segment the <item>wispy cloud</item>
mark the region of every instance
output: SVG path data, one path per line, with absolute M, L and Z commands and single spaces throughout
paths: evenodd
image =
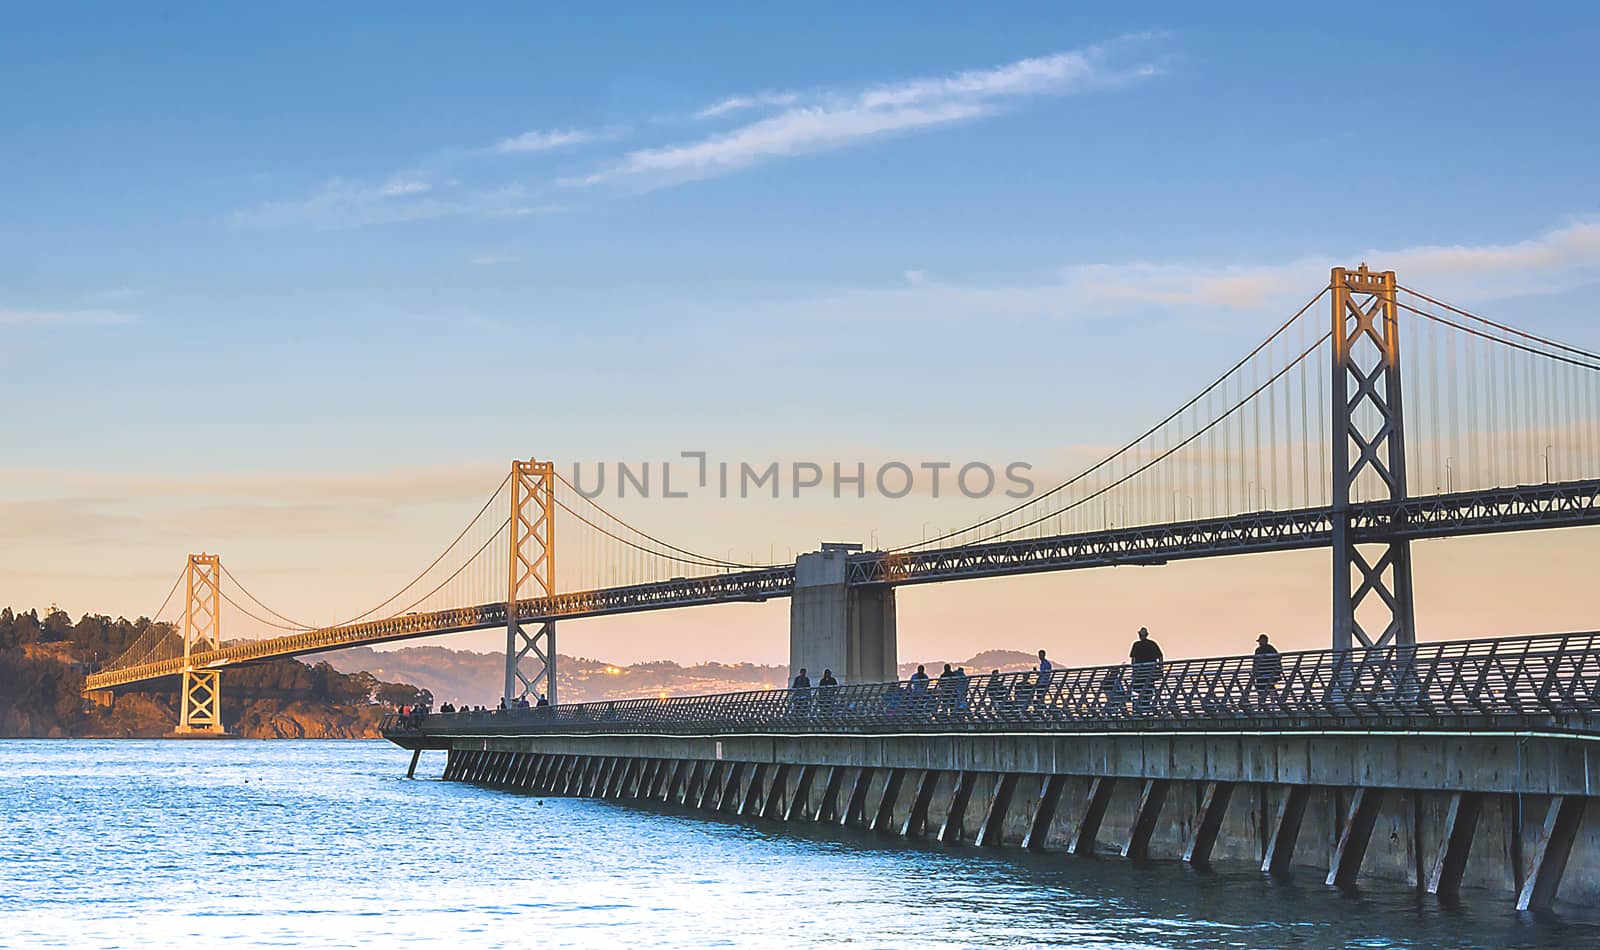
M 733 127 L 691 141 L 637 148 L 618 154 L 586 174 L 551 179 L 562 185 L 590 185 L 623 180 L 646 189 L 729 173 L 768 160 L 837 149 L 887 136 L 969 121 L 993 115 L 1026 98 L 1075 94 L 1125 85 L 1157 74 L 1161 70 L 1151 56 L 1154 36 L 1140 34 L 1102 44 L 949 75 L 882 83 L 852 90 L 773 90 L 727 96 L 693 113 L 695 119 L 710 121 L 738 115 Z M 330 229 L 461 216 L 499 217 L 549 213 L 551 204 L 533 200 L 526 184 L 483 185 L 492 158 L 506 161 L 618 140 L 629 134 L 627 126 L 593 128 L 561 127 L 526 130 L 483 147 L 444 149 L 406 169 L 381 177 L 335 178 L 307 197 L 266 202 L 234 214 L 234 224 L 250 227 L 307 226 Z
M 272 227 L 290 225 L 306 225 L 323 229 L 340 229 L 369 225 L 469 215 L 487 217 L 518 217 L 550 213 L 555 207 L 538 201 L 527 187 L 517 184 L 487 189 L 470 189 L 455 180 L 436 183 L 405 175 L 374 183 L 335 178 L 309 198 L 265 203 L 255 208 L 235 214 L 234 224 L 246 227 Z
M 770 92 L 729 96 L 695 113 L 696 119 L 708 119 L 754 108 L 789 106 L 800 100 L 800 93 L 792 92 Z
M 58 327 L 125 324 L 137 320 L 137 315 L 125 311 L 95 308 L 89 309 L 48 309 L 14 308 L 0 306 L 0 326 L 27 327 Z
M 787 106 L 784 111 L 693 142 L 633 150 L 609 166 L 566 183 L 586 185 L 628 178 L 652 187 L 725 174 L 770 159 L 831 150 L 889 135 L 972 120 L 999 112 L 1011 101 L 1033 96 L 1074 94 L 1123 85 L 1158 74 L 1160 68 L 1152 61 L 1129 61 L 1129 53 L 1145 49 L 1151 37 L 1141 35 L 1087 48 L 1021 60 L 993 68 L 966 71 L 951 75 L 876 85 L 850 93 L 832 92 L 807 96 L 793 91 L 730 97 L 701 110 L 698 117 L 707 118 L 764 105 Z
M 618 133 L 610 131 L 567 129 L 529 131 L 499 141 L 488 150 L 498 154 L 527 154 L 607 140 L 615 137 Z
M 974 285 L 943 281 L 917 270 L 905 272 L 903 283 L 885 287 L 844 289 L 816 298 L 778 303 L 778 310 L 825 313 L 842 320 L 900 318 L 966 320 L 977 318 L 1078 319 L 1137 311 L 1257 312 L 1298 306 L 1326 282 L 1331 267 L 1366 263 L 1397 272 L 1403 282 L 1420 290 L 1447 288 L 1452 299 L 1483 301 L 1565 292 L 1600 282 L 1600 220 L 1580 219 L 1520 241 L 1477 245 L 1419 245 L 1395 249 L 1358 250 L 1255 265 L 1213 265 L 1195 261 L 1074 264 L 1061 268 L 1048 280 L 1004 285 Z
M 1072 267 L 1065 270 L 1065 283 L 1098 300 L 1253 309 L 1317 287 L 1332 267 L 1368 261 L 1375 267 L 1396 271 L 1407 284 L 1420 288 L 1449 286 L 1461 298 L 1490 299 L 1560 292 L 1600 281 L 1600 220 L 1581 219 L 1513 243 L 1473 245 L 1421 245 L 1397 249 L 1369 249 L 1342 255 L 1310 256 L 1274 265 L 1209 267 L 1193 264 L 1134 263 Z
M 577 180 L 587 186 L 624 177 L 659 176 L 658 185 L 705 178 L 747 167 L 765 159 L 829 150 L 877 136 L 976 118 L 990 111 L 982 103 L 952 102 L 923 107 L 899 108 L 890 110 L 819 108 L 796 109 L 747 125 L 735 131 L 686 145 L 640 150 L 628 154 L 621 163 Z
M 380 198 L 390 198 L 403 197 L 424 194 L 433 190 L 433 186 L 426 181 L 401 179 L 391 181 L 374 189 L 374 196 Z
M 518 182 L 505 183 L 501 169 L 501 184 L 477 184 L 462 180 L 483 177 L 472 173 L 473 165 L 497 156 L 525 156 L 614 139 L 626 133 L 622 128 L 585 129 L 528 130 L 485 147 L 446 149 L 411 167 L 377 179 L 340 177 L 328 181 L 308 197 L 270 201 L 235 213 L 231 219 L 236 226 L 260 228 L 295 226 L 335 229 L 453 217 L 518 217 L 551 213 L 555 206 L 535 200 L 531 188 Z

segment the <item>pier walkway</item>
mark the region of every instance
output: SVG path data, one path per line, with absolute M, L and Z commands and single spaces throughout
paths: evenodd
M 1208 863 L 1245 861 L 1273 874 L 1312 869 L 1331 886 L 1412 887 L 1448 899 L 1503 892 L 1525 910 L 1600 901 L 1600 808 L 1587 804 L 1600 787 L 1600 633 L 1575 633 L 1365 649 L 1283 653 L 1276 664 L 1247 656 L 1172 661 L 1156 667 L 1104 666 L 953 679 L 589 703 L 482 713 L 432 714 L 419 724 L 389 717 L 384 736 L 413 752 L 412 772 L 423 750 L 449 751 L 443 777 L 517 791 L 660 802 L 758 818 L 828 822 L 944 842 Z

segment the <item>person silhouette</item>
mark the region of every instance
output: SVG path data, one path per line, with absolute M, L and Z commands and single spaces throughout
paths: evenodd
M 801 718 L 806 718 L 809 714 L 811 695 L 811 682 L 806 668 L 800 668 L 792 683 L 794 713 Z
M 818 682 L 817 701 L 819 713 L 824 716 L 831 714 L 833 710 L 838 682 L 830 668 L 825 670 Z
M 1165 656 L 1158 643 L 1150 637 L 1148 629 L 1142 626 L 1138 631 L 1138 638 L 1131 647 L 1129 655 L 1132 664 L 1134 701 L 1136 712 L 1150 713 L 1154 701 L 1155 685 Z
M 1257 639 L 1258 645 L 1252 658 L 1251 686 L 1255 694 L 1263 700 L 1276 699 L 1278 682 L 1282 679 L 1282 661 L 1280 653 L 1271 645 L 1267 634 L 1261 633 Z

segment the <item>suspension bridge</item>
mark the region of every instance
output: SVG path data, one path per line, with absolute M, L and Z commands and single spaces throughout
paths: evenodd
M 1329 282 L 1250 351 L 1184 403 L 1124 445 L 1051 489 L 965 528 L 881 551 L 824 550 L 784 564 L 739 563 L 670 544 L 603 508 L 545 461 L 517 461 L 471 520 L 431 563 L 386 600 L 333 625 L 303 624 L 260 601 L 212 554 L 191 554 L 145 636 L 85 681 L 91 693 L 181 676 L 180 731 L 220 731 L 220 673 L 231 666 L 354 646 L 490 628 L 507 630 L 506 697 L 538 690 L 555 703 L 555 621 L 699 605 L 793 598 L 791 641 L 795 665 L 838 669 L 853 683 L 895 678 L 893 590 L 899 586 L 1070 569 L 1331 547 L 1334 651 L 1415 644 L 1410 544 L 1419 539 L 1600 524 L 1600 354 L 1474 312 L 1399 284 L 1394 273 L 1371 269 L 1333 269 Z M 224 607 L 270 635 L 223 642 Z

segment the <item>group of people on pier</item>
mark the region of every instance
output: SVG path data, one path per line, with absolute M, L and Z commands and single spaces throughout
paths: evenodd
M 549 706 L 549 702 L 543 694 L 534 694 L 534 698 L 530 699 L 529 694 L 525 692 L 509 705 L 503 696 L 494 711 L 498 714 L 503 714 L 512 709 L 520 709 L 541 708 Z
M 1158 702 L 1163 692 L 1183 691 L 1164 671 L 1165 654 L 1143 626 L 1129 650 L 1127 664 L 1096 670 L 1057 670 L 1044 649 L 1038 651 L 1038 664 L 1028 671 L 970 676 L 964 668 L 947 663 L 935 679 L 923 664 L 903 683 L 865 684 L 845 690 L 831 669 L 825 669 L 814 685 L 807 668 L 799 669 L 775 714 L 782 718 L 819 721 L 884 718 L 893 720 L 1044 721 L 1059 715 L 1120 717 L 1154 715 L 1166 706 Z M 1251 705 L 1272 706 L 1284 673 L 1281 656 L 1264 633 L 1260 635 L 1247 672 L 1240 670 Z M 491 716 L 506 716 L 532 709 L 539 713 L 558 714 L 541 694 L 526 694 L 511 702 L 501 699 L 495 708 L 441 705 L 439 713 Z M 632 708 L 642 701 L 628 701 L 626 713 L 613 701 L 596 710 L 584 705 L 568 707 L 575 719 L 601 721 L 644 714 Z M 396 726 L 416 730 L 430 713 L 429 704 L 399 706 Z M 753 693 L 736 696 L 738 702 L 764 702 Z M 1198 697 L 1202 704 L 1209 700 L 1204 691 Z
M 405 728 L 418 729 L 431 711 L 430 703 L 426 702 L 400 705 L 396 711 L 398 717 L 397 724 Z M 449 711 L 449 704 L 445 704 L 440 711 Z
M 794 715 L 800 718 L 808 718 L 812 711 L 813 689 L 807 668 L 801 667 L 795 677 L 791 686 Z M 831 716 L 835 711 L 838 682 L 831 669 L 825 669 L 816 686 L 816 712 L 823 717 Z
M 982 689 L 975 690 L 966 669 L 946 663 L 936 679 L 928 674 L 926 665 L 918 665 L 910 678 L 886 695 L 882 712 L 894 717 L 930 718 L 975 717 L 987 719 L 1042 716 L 1053 703 L 1051 688 L 1056 672 L 1045 650 L 1038 650 L 1038 664 L 1029 671 L 1006 674 L 995 668 L 983 680 Z M 1166 659 L 1161 647 L 1142 626 L 1128 653 L 1130 663 L 1106 670 L 1098 685 L 1098 712 L 1111 716 L 1154 714 Z M 801 667 L 790 686 L 789 716 L 800 719 L 827 718 L 850 710 L 840 709 L 837 694 L 839 683 L 829 669 L 814 688 L 807 669 Z M 1283 671 L 1281 656 L 1266 633 L 1259 634 L 1249 670 L 1249 691 L 1259 702 L 1276 698 Z

